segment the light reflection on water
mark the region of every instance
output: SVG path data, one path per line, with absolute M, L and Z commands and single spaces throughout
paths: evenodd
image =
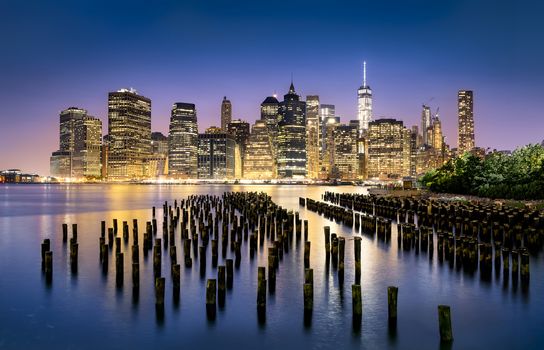
M 307 197 L 318 200 L 325 191 L 346 192 L 363 192 L 361 187 L 202 185 L 196 186 L 114 185 L 59 185 L 13 186 L 0 186 L 0 348 L 29 348 L 57 346 L 63 348 L 187 347 L 212 348 L 234 347 L 275 349 L 280 348 L 439 348 L 437 304 L 451 304 L 455 348 L 543 348 L 544 340 L 542 330 L 544 305 L 541 261 L 531 259 L 531 282 L 528 295 L 515 291 L 511 283 L 504 289 L 502 276 L 489 282 L 480 281 L 478 273 L 471 276 L 439 263 L 435 255 L 432 261 L 427 254 L 398 250 L 395 224 L 390 244 L 362 236 L 362 270 L 363 312 L 362 327 L 359 332 L 352 331 L 351 304 L 351 285 L 354 280 L 352 230 L 329 221 L 299 206 L 298 197 Z M 247 241 L 242 247 L 242 265 L 235 271 L 234 288 L 227 292 L 224 310 L 219 308 L 215 322 L 206 320 L 204 279 L 216 277 L 216 270 L 211 267 L 211 243 L 208 247 L 206 275 L 200 278 L 198 259 L 193 259 L 192 269 L 181 268 L 181 294 L 179 307 L 173 306 L 168 251 L 163 249 L 162 273 L 166 278 L 164 320 L 157 322 L 154 301 L 152 253 L 146 258 L 140 251 L 140 286 L 137 304 L 133 298 L 130 253 L 132 241 L 132 219 L 138 219 L 140 246 L 146 221 L 151 220 L 151 206 L 157 206 L 158 232 L 162 234 L 162 203 L 196 194 L 220 195 L 225 191 L 245 191 L 267 191 L 275 202 L 287 208 L 300 211 L 302 219 L 309 219 L 309 239 L 312 243 L 310 263 L 314 271 L 314 308 L 311 327 L 304 327 L 303 316 L 302 283 L 304 278 L 302 243 L 294 244 L 280 264 L 274 296 L 268 295 L 266 323 L 260 326 L 257 321 L 256 302 L 257 266 L 266 266 L 267 244 L 260 248 L 254 260 L 249 260 Z M 115 255 L 110 255 L 107 275 L 102 274 L 99 258 L 100 221 L 105 220 L 110 227 L 116 217 L 121 235 L 123 221 L 129 221 L 130 240 L 121 247 L 125 253 L 124 282 L 121 289 L 115 285 Z M 323 225 L 331 225 L 331 232 L 346 236 L 345 279 L 342 288 L 332 265 L 326 267 L 323 233 Z M 77 276 L 70 273 L 68 246 L 62 242 L 61 223 L 78 224 L 79 261 Z M 40 270 L 40 242 L 50 237 L 54 258 L 53 284 L 48 288 Z M 387 288 L 390 284 L 399 286 L 398 309 L 399 317 L 396 335 L 389 335 L 387 328 Z M 176 237 L 178 262 L 183 253 L 178 230 Z M 220 251 L 218 265 L 225 264 Z M 227 248 L 227 258 L 233 254 Z

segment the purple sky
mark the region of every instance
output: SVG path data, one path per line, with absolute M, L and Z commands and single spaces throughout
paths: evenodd
M 192 2 L 161 1 L 153 7 L 147 2 L 137 0 L 129 2 L 84 1 L 16 2 L 1 5 L 0 14 L 0 35 L 2 46 L 0 57 L 0 169 L 20 168 L 24 171 L 49 174 L 49 154 L 58 148 L 58 112 L 70 106 L 77 106 L 102 119 L 105 134 L 107 130 L 107 93 L 125 87 L 133 87 L 152 100 L 152 130 L 167 133 L 171 106 L 175 101 L 196 103 L 200 130 L 219 123 L 220 102 L 225 94 L 232 102 L 234 117 L 252 122 L 259 117 L 259 105 L 265 97 L 276 92 L 280 97 L 287 91 L 292 73 L 297 92 L 302 95 L 319 94 L 322 103 L 334 104 L 343 122 L 356 118 L 356 92 L 362 80 L 362 60 L 368 61 L 368 82 L 374 92 L 374 117 L 386 116 L 403 120 L 407 126 L 420 123 L 421 103 L 429 103 L 434 110 L 439 107 L 447 142 L 454 148 L 457 143 L 456 94 L 458 89 L 474 89 L 476 146 L 507 149 L 544 140 L 543 98 L 544 78 L 541 13 L 543 5 L 529 1 L 504 2 L 488 1 L 450 1 L 377 2 L 355 1 L 236 2 L 226 1 Z

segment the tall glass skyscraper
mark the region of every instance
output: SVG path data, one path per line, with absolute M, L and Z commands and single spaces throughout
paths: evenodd
M 265 121 L 261 119 L 256 121 L 252 128 L 245 154 L 244 168 L 243 172 L 246 179 L 253 179 L 268 180 L 276 177 L 276 166 L 272 151 L 271 137 L 268 131 Z
M 227 131 L 227 127 L 228 125 L 232 120 L 232 106 L 230 100 L 228 100 L 225 95 L 224 97 L 221 106 L 221 129 L 225 132 Z
M 235 152 L 236 142 L 234 136 L 217 128 L 209 128 L 206 133 L 198 135 L 198 179 L 214 179 L 218 180 L 229 179 L 233 179 L 235 175 Z
M 431 145 L 432 142 L 429 139 L 429 129 L 432 125 L 432 121 L 431 110 L 429 106 L 423 104 L 422 109 L 421 124 L 421 128 L 423 144 L 426 145 Z
M 71 107 L 60 112 L 59 145 L 59 150 L 53 153 L 50 160 L 51 172 L 52 176 L 76 178 L 91 177 L 96 178 L 101 177 L 101 155 L 102 123 L 99 119 L 87 115 L 87 111 L 83 109 L 75 107 Z
M 358 111 L 359 129 L 359 133 L 361 134 L 368 129 L 368 123 L 372 121 L 372 92 L 371 88 L 367 85 L 366 78 L 366 60 L 363 64 L 363 84 L 359 87 L 358 92 Z
M 279 123 L 278 146 L 278 176 L 281 178 L 301 178 L 306 176 L 306 102 L 300 101 L 300 97 L 296 93 L 292 82 L 288 92 L 284 97 L 284 101 L 280 102 L 280 112 L 281 118 Z
M 178 178 L 189 178 L 193 179 L 197 178 L 197 171 L 198 163 L 197 159 L 198 151 L 198 132 L 196 108 L 194 104 L 186 103 L 175 103 L 172 108 L 169 129 L 168 173 L 171 177 Z
M 319 108 L 320 107 L 319 96 L 311 95 L 306 97 L 306 120 L 307 152 L 307 177 L 311 179 L 317 179 L 319 175 L 320 151 L 321 128 Z
M 268 96 L 261 104 L 261 118 L 265 123 L 268 129 L 273 147 L 272 150 L 274 157 L 277 153 L 277 141 L 279 129 L 280 111 L 280 104 L 275 96 Z
M 136 90 L 130 89 L 122 89 L 116 92 L 110 92 L 108 98 L 108 131 L 109 137 L 108 178 L 115 180 L 123 180 L 138 179 L 143 177 L 145 171 L 144 166 L 145 158 L 151 154 L 151 99 L 137 94 Z
M 475 146 L 474 124 L 473 107 L 473 91 L 467 90 L 460 90 L 458 93 L 458 152 L 463 153 L 472 150 Z

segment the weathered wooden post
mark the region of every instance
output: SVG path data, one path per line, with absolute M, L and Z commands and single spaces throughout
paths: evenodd
M 211 247 L 212 253 L 212 267 L 217 267 L 218 261 L 218 243 L 217 239 L 212 239 L 212 243 Z
M 53 272 L 53 252 L 49 250 L 44 253 L 44 267 L 46 278 L 46 282 L 51 284 Z
M 530 278 L 529 263 L 530 257 L 528 252 L 524 251 L 521 256 L 521 278 L 523 283 L 528 283 Z
M 361 286 L 358 284 L 353 284 L 352 287 L 352 305 L 353 323 L 354 327 L 359 327 L 361 322 L 362 316 L 362 301 Z
M 218 303 L 220 308 L 224 307 L 225 302 L 226 290 L 226 274 L 225 267 L 224 265 L 220 265 L 217 270 L 218 276 L 217 280 L 218 282 Z
M 209 279 L 207 280 L 206 289 L 206 307 L 208 319 L 213 320 L 215 319 L 216 313 L 216 279 Z
M 444 305 L 438 305 L 439 330 L 440 334 L 441 342 L 449 342 L 453 341 L 452 327 L 451 322 L 451 315 L 450 306 Z
M 78 233 L 77 228 L 77 224 L 73 223 L 75 224 L 72 224 L 72 237 L 75 243 L 76 242 L 77 242 Z
M 132 276 L 133 288 L 135 288 L 139 287 L 139 263 L 137 262 L 133 262 L 132 265 Z
M 78 245 L 73 237 L 70 240 L 70 261 L 71 269 L 72 273 L 77 273 L 78 263 Z
M 257 296 L 257 308 L 260 312 L 264 312 L 266 308 L 266 286 L 265 271 L 265 267 L 258 267 L 258 275 Z
M 308 220 L 304 220 L 304 241 L 307 241 L 308 239 Z
M 67 242 L 68 232 L 68 225 L 65 223 L 63 223 L 62 226 L 62 237 L 63 243 L 65 243 Z
M 226 263 L 227 281 L 227 289 L 232 289 L 233 285 L 233 270 L 234 272 L 233 265 L 233 260 L 231 259 L 226 259 Z
M 277 258 L 276 253 L 276 248 L 272 247 L 268 249 L 268 277 L 269 291 L 272 295 L 275 291 L 276 277 L 276 260 Z
M 164 305 L 164 288 L 165 278 L 163 277 L 156 277 L 155 280 L 155 304 L 158 305 Z
M 41 245 L 41 249 L 42 267 L 46 266 L 45 265 L 45 260 L 46 252 L 49 251 L 50 251 L 50 239 L 44 239 L 43 243 Z
M 310 251 L 311 243 L 310 241 L 306 241 L 304 247 L 304 266 L 305 268 L 309 268 L 310 264 Z
M 329 258 L 331 250 L 330 241 L 330 228 L 329 226 L 325 226 L 324 228 L 325 244 L 325 250 L 327 257 L 328 258 Z
M 173 292 L 173 297 L 174 303 L 175 305 L 179 304 L 180 294 L 180 266 L 179 264 L 175 264 L 173 265 L 172 266 L 172 272 Z
M 362 241 L 361 237 L 354 237 L 354 244 L 355 264 L 355 284 L 359 284 L 360 286 L 361 278 L 361 241 Z
M 206 248 L 202 246 L 200 246 L 199 249 L 200 268 L 200 272 L 201 276 L 203 276 L 205 275 L 206 267 Z
M 345 246 L 345 238 L 343 237 L 339 237 L 338 240 L 338 249 L 339 253 L 338 262 L 338 276 L 339 282 L 342 286 L 344 279 L 344 266 Z
M 116 256 L 116 283 L 118 287 L 122 286 L 123 282 L 124 268 L 124 257 L 123 253 L 117 253 Z
M 389 286 L 387 290 L 388 298 L 388 316 L 389 326 L 391 327 L 395 327 L 397 323 L 397 303 L 398 291 L 398 287 L 393 286 Z
M 161 250 L 160 239 L 156 239 L 156 243 L 153 248 L 153 266 L 154 276 L 158 278 L 161 274 Z M 157 243 L 158 240 L 158 245 Z

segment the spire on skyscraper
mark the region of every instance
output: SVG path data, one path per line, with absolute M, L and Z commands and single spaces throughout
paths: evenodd
M 364 87 L 368 86 L 366 84 L 366 61 L 364 61 L 363 64 L 363 87 Z

